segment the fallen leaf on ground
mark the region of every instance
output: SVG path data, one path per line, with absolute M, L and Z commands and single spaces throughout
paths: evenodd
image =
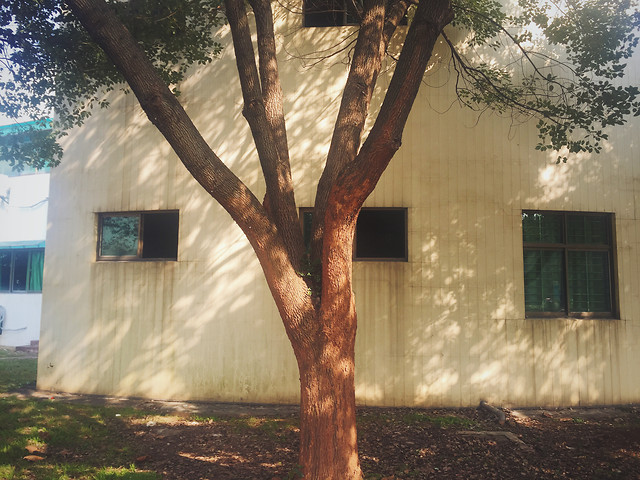
M 35 454 L 40 453 L 40 454 L 44 453 L 46 449 L 46 445 L 41 447 L 36 446 L 32 445 L 28 445 L 24 448 L 31 454 Z
M 35 462 L 44 460 L 44 457 L 39 456 L 35 455 L 28 455 L 24 457 L 23 458 L 28 461 Z

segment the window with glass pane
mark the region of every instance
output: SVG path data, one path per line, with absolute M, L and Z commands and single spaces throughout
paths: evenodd
M 551 251 L 524 250 L 524 274 L 526 295 L 525 300 L 526 311 L 543 312 L 556 312 L 565 310 L 565 304 L 563 256 L 562 252 Z
M 0 291 L 9 292 L 41 292 L 42 288 L 44 257 L 44 249 L 39 248 L 37 249 L 16 249 L 0 250 Z
M 362 7 L 362 0 L 305 0 L 304 5 L 304 18 L 305 26 L 310 27 L 321 27 L 351 25 L 356 25 L 361 21 Z
M 302 209 L 301 212 L 303 236 L 306 251 L 308 252 L 310 251 L 312 230 L 313 220 L 313 213 L 312 209 Z
M 610 317 L 615 314 L 615 293 L 613 281 L 613 249 L 612 234 L 613 218 L 610 214 L 529 211 L 522 211 L 525 302 L 525 310 L 529 316 L 540 316 L 558 314 L 577 316 L 595 314 Z
M 132 256 L 134 257 L 138 255 L 139 233 L 140 218 L 138 214 L 130 216 L 128 215 L 122 215 L 110 216 L 106 215 L 102 217 L 101 230 L 100 256 L 116 256 L 121 257 Z
M 159 212 L 104 213 L 99 214 L 98 260 L 177 260 L 177 254 L 179 214 L 177 211 L 161 211 Z
M 11 276 L 12 254 L 10 250 L 0 250 L 0 291 L 10 291 L 11 283 Z
M 406 208 L 388 207 L 377 208 L 373 207 L 365 207 L 360 210 L 356 225 L 353 260 L 358 261 L 408 261 L 408 224 Z M 301 208 L 300 217 L 305 245 L 308 251 L 310 247 L 313 218 L 313 212 L 311 208 Z
M 304 0 L 303 4 L 304 14 L 304 23 L 305 27 L 329 27 L 334 26 L 357 25 L 361 22 L 363 11 L 363 0 Z M 408 25 L 408 18 L 406 14 L 400 22 L 400 25 Z

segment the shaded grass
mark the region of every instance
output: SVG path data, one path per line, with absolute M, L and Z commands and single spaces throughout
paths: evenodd
M 137 454 L 134 440 L 123 435 L 123 421 L 142 414 L 131 409 L 127 410 L 93 406 L 75 405 L 32 399 L 24 400 L 9 396 L 0 399 L 0 478 L 10 480 L 43 480 L 88 479 L 105 480 L 118 479 L 141 480 L 155 480 L 160 477 L 152 472 L 139 471 L 133 464 Z M 33 461 L 24 458 L 30 453 L 42 459 Z
M 75 405 L 32 399 L 23 400 L 12 396 L 0 397 L 0 480 L 156 480 L 160 478 L 156 473 L 138 470 L 133 464 L 136 457 L 135 442 L 123 435 L 123 421 L 145 414 L 131 409 L 118 409 L 103 407 Z M 7 393 L 25 386 L 35 384 L 37 359 L 27 358 L 18 353 L 0 350 L 0 393 Z M 30 461 L 24 458 L 29 455 L 42 458 Z
M 20 355 L 15 353 L 0 349 L 0 393 L 4 393 L 21 388 L 28 385 L 35 385 L 37 365 L 37 359 L 33 358 L 24 358 Z
M 461 427 L 468 428 L 476 424 L 474 421 L 467 418 L 449 415 L 441 416 L 432 416 L 419 412 L 411 412 L 403 415 L 402 420 L 405 424 L 410 425 L 425 423 L 429 423 L 441 428 L 454 427 Z
M 365 414 L 359 414 L 357 418 L 358 425 L 363 426 L 382 423 L 403 425 L 407 426 L 430 425 L 440 428 L 472 428 L 478 423 L 471 419 L 460 416 L 452 415 L 432 415 L 419 411 L 406 411 L 403 413 L 400 409 L 398 412 L 386 413 L 369 412 Z

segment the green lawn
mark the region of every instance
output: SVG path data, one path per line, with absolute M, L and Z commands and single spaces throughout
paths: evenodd
M 31 358 L 27 358 L 22 354 L 2 349 L 0 349 L 0 393 L 4 393 L 29 385 L 35 385 L 36 375 L 37 359 Z
M 123 422 L 130 417 L 143 415 L 133 410 L 74 405 L 41 400 L 21 399 L 6 393 L 17 388 L 34 383 L 36 376 L 36 359 L 24 358 L 17 354 L 0 350 L 0 393 L 5 395 L 0 396 L 0 480 L 156 480 L 161 477 L 155 473 L 138 470 L 132 463 L 136 457 L 135 442 L 123 436 Z

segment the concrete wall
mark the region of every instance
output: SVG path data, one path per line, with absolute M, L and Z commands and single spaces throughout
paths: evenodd
M 31 341 L 39 340 L 42 299 L 42 293 L 0 293 L 0 306 L 4 307 L 6 312 L 1 335 L 0 336 L 0 346 L 12 346 L 10 347 L 29 345 Z
M 481 398 L 502 405 L 574 405 L 640 401 L 640 378 L 634 370 L 640 361 L 640 170 L 637 146 L 638 123 L 614 131 L 602 154 L 573 156 L 567 164 L 555 165 L 555 156 L 535 151 L 536 135 L 532 124 L 514 125 L 511 119 L 465 111 L 455 102 L 444 50 L 439 48 L 406 128 L 403 145 L 366 206 L 408 207 L 409 262 L 356 262 L 354 268 L 359 324 L 356 357 L 356 385 L 358 402 L 373 405 L 476 405 Z M 52 174 L 38 386 L 44 389 L 179 399 L 206 399 L 253 402 L 297 402 L 298 378 L 295 361 L 276 310 L 251 247 L 226 213 L 199 187 L 144 116 L 132 95 L 115 97 L 111 109 L 101 112 L 65 140 L 65 160 Z M 525 319 L 521 219 L 523 208 L 614 213 L 620 319 Z M 350 29 L 301 29 L 299 16 L 278 12 L 280 62 L 298 206 L 311 206 L 338 107 L 347 67 L 335 58 L 316 65 L 309 54 L 352 33 Z M 261 199 L 264 190 L 250 133 L 241 115 L 242 101 L 230 47 L 212 65 L 194 70 L 181 87 L 181 102 L 216 152 Z M 96 262 L 97 211 L 176 209 L 180 211 L 179 253 L 177 262 Z M 638 83 L 638 69 L 629 70 L 629 82 Z M 223 42 L 230 41 L 227 29 L 219 33 Z

